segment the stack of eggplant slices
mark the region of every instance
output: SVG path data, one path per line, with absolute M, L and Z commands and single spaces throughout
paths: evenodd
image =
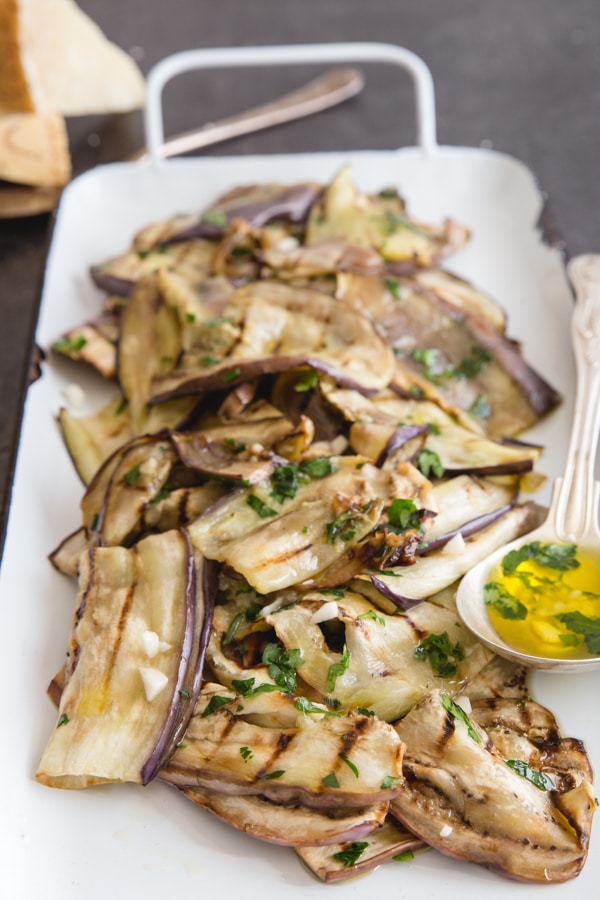
M 113 385 L 108 403 L 93 415 L 58 414 L 66 447 L 84 484 L 81 527 L 50 555 L 55 567 L 74 580 L 75 607 L 65 665 L 49 686 L 59 714 L 35 776 L 43 785 L 71 789 L 107 783 L 166 781 L 191 802 L 258 839 L 292 847 L 305 865 L 324 882 L 344 879 L 428 847 L 523 881 L 544 883 L 571 880 L 585 865 L 594 806 L 591 766 L 579 740 L 562 737 L 553 714 L 531 698 L 525 671 L 482 646 L 458 620 L 454 594 L 460 577 L 493 549 L 537 527 L 545 511 L 524 496 L 543 479 L 533 468 L 542 450 L 515 437 L 559 404 L 559 396 L 523 359 L 497 302 L 438 265 L 469 239 L 468 229 L 449 219 L 437 226 L 413 220 L 395 188 L 361 194 L 345 168 L 329 184 L 259 185 L 234 189 L 201 214 L 176 216 L 138 232 L 129 251 L 90 270 L 106 297 L 97 317 L 59 337 L 53 350 L 95 368 Z

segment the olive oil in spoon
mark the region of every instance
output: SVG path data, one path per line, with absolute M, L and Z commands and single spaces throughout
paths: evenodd
M 598 523 L 599 483 L 593 479 L 600 422 L 600 255 L 584 255 L 571 261 L 567 269 L 576 294 L 572 331 L 572 337 L 577 369 L 577 385 L 572 431 L 564 474 L 555 483 L 548 516 L 540 528 L 496 552 L 479 564 L 462 579 L 457 595 L 458 612 L 465 624 L 487 645 L 500 654 L 529 666 L 566 672 L 600 667 L 600 534 Z

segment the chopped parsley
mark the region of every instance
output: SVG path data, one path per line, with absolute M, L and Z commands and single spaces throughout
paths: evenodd
M 138 481 L 141 475 L 141 470 L 138 464 L 131 469 L 127 471 L 124 475 L 124 481 L 127 487 L 133 487 Z
M 582 635 L 589 652 L 594 655 L 600 654 L 600 618 L 592 619 L 577 611 L 561 613 L 555 617 L 564 624 L 568 630 L 576 634 Z
M 201 215 L 201 222 L 221 228 L 226 226 L 228 222 L 226 214 L 220 210 L 210 210 Z
M 268 668 L 269 675 L 278 686 L 286 693 L 294 693 L 296 686 L 296 672 L 304 663 L 300 650 L 296 648 L 285 650 L 276 643 L 268 643 L 263 652 L 262 661 Z
M 232 679 L 232 686 L 237 693 L 241 695 L 245 700 L 261 694 L 275 691 L 279 689 L 276 684 L 262 683 L 255 687 L 256 678 L 253 676 L 247 679 Z
M 338 678 L 345 673 L 348 668 L 350 663 L 350 655 L 347 647 L 344 643 L 341 660 L 338 662 L 331 664 L 328 671 L 326 686 L 327 693 L 331 693 L 334 689 Z
M 340 786 L 339 781 L 335 773 L 331 771 L 331 773 L 324 777 L 321 782 L 323 786 L 333 788 L 339 788 Z
M 221 377 L 224 383 L 228 383 L 238 378 L 241 374 L 241 367 L 236 367 L 223 373 Z
M 481 739 L 473 727 L 469 718 L 465 711 L 446 694 L 442 694 L 441 697 L 442 706 L 453 718 L 462 722 L 467 726 L 468 735 L 474 742 L 479 744 L 481 743 Z
M 229 645 L 233 640 L 237 631 L 245 618 L 245 612 L 240 612 L 233 618 L 228 627 L 223 638 L 222 643 L 224 645 Z
M 432 475 L 436 477 L 442 477 L 445 470 L 438 454 L 427 448 L 423 448 L 418 454 L 416 458 L 416 463 L 418 468 L 427 479 Z
M 69 353 L 78 353 L 85 347 L 88 342 L 87 338 L 82 334 L 72 337 L 66 336 L 54 342 L 52 346 L 53 349 L 58 352 Z
M 385 627 L 385 619 L 380 615 L 373 609 L 370 609 L 365 612 L 358 615 L 356 620 L 367 619 L 371 619 L 376 622 L 383 627 Z
M 355 865 L 356 863 L 368 847 L 369 843 L 365 841 L 353 841 L 347 848 L 332 855 L 332 859 L 339 863 L 345 867 L 349 867 Z
M 257 496 L 251 493 L 246 499 L 246 503 L 258 514 L 260 518 L 269 518 L 277 515 L 277 511 L 268 505 Z
M 318 385 L 319 377 L 317 371 L 313 369 L 306 370 L 308 371 L 301 372 L 294 386 L 294 390 L 297 392 L 306 392 L 314 388 Z
M 414 852 L 411 850 L 398 854 L 392 857 L 392 861 L 398 862 L 402 862 L 409 861 L 414 859 Z
M 173 489 L 167 485 L 164 485 L 150 500 L 148 504 L 150 506 L 154 505 L 168 498 L 170 494 Z
M 381 790 L 388 790 L 396 787 L 400 784 L 402 780 L 400 777 L 391 775 L 386 775 L 381 784 Z
M 492 581 L 484 585 L 484 602 L 486 606 L 492 607 L 498 615 L 505 619 L 516 620 L 522 620 L 526 618 L 527 614 L 527 607 L 516 597 L 512 594 L 500 583 Z
M 265 780 L 271 780 L 279 778 L 285 774 L 285 770 L 276 770 L 270 773 L 266 773 L 261 777 Z
M 388 527 L 396 533 L 402 533 L 408 530 L 413 529 L 421 530 L 421 522 L 418 510 L 413 500 L 404 498 L 395 498 L 392 502 L 388 511 Z
M 535 561 L 538 565 L 557 571 L 565 572 L 579 567 L 580 564 L 576 557 L 577 551 L 577 545 L 571 544 L 567 545 L 547 543 L 543 543 L 539 541 L 534 541 L 509 552 L 502 560 L 502 568 L 504 576 L 514 574 L 521 563 L 530 560 Z
M 395 299 L 399 300 L 403 299 L 402 298 L 401 290 L 399 282 L 396 278 L 389 277 L 384 279 L 384 284 L 387 289 L 392 295 Z
M 216 694 L 212 695 L 207 705 L 201 714 L 201 718 L 205 718 L 215 713 L 222 707 L 231 702 L 232 698 Z
M 65 713 L 63 713 L 59 718 L 57 724 L 57 728 L 61 727 L 67 724 L 70 720 L 69 716 Z
M 252 750 L 247 746 L 242 746 L 238 749 L 242 758 L 245 762 L 253 758 L 254 755 Z
M 555 786 L 551 777 L 545 773 L 534 769 L 526 762 L 522 760 L 515 760 L 511 759 L 505 761 L 508 766 L 519 775 L 529 781 L 542 791 L 554 790 Z
M 417 660 L 429 662 L 434 673 L 443 678 L 449 678 L 457 673 L 457 663 L 464 660 L 464 652 L 460 643 L 452 645 L 448 634 L 445 630 L 442 634 L 429 634 L 415 649 L 414 656 Z
M 342 715 L 335 711 L 323 708 L 323 707 L 313 704 L 309 699 L 303 696 L 301 696 L 296 698 L 294 705 L 297 710 L 307 714 L 317 714 L 338 717 Z
M 327 456 L 322 456 L 303 461 L 298 465 L 301 472 L 307 475 L 311 478 L 319 479 L 333 474 L 337 471 L 337 467 L 331 458 Z
M 487 399 L 483 393 L 479 393 L 471 405 L 468 411 L 470 415 L 474 418 L 483 420 L 489 418 L 491 414 L 491 408 Z
M 358 780 L 359 777 L 359 771 L 357 766 L 341 751 L 338 755 L 353 773 Z

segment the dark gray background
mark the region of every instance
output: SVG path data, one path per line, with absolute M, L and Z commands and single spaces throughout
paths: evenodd
M 80 4 L 115 42 L 133 53 L 145 72 L 160 58 L 175 51 L 197 47 L 378 39 L 403 45 L 421 55 L 432 70 L 436 86 L 439 142 L 443 144 L 490 147 L 514 155 L 529 165 L 549 199 L 552 218 L 570 254 L 600 250 L 600 0 L 303 0 L 81 0 Z M 6 523 L 11 480 L 45 256 L 52 216 L 0 223 L 0 540 Z M 392 147 L 415 141 L 412 97 L 406 77 L 386 67 L 367 68 L 367 88 L 359 97 L 336 110 L 262 134 L 242 138 L 205 153 L 233 153 Z M 165 92 L 167 129 L 174 132 L 236 112 L 297 85 L 317 71 L 286 67 L 274 70 L 213 71 L 178 79 Z M 69 124 L 75 172 L 123 157 L 142 143 L 142 117 L 138 114 L 74 119 Z

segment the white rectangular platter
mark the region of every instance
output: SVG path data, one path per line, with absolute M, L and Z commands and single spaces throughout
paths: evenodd
M 165 785 L 100 787 L 78 792 L 51 790 L 34 782 L 36 766 L 56 716 L 44 690 L 63 661 L 75 587 L 53 569 L 45 557 L 78 524 L 81 487 L 62 444 L 53 416 L 64 402 L 64 389 L 75 380 L 84 386 L 90 409 L 96 409 L 107 390 L 91 375 L 87 379 L 67 361 L 50 358 L 27 398 L 0 584 L 2 739 L 0 743 L 0 895 L 7 900 L 115 900 L 137 898 L 240 896 L 250 900 L 279 895 L 291 900 L 335 895 L 338 900 L 362 900 L 377 895 L 397 898 L 491 900 L 551 897 L 556 900 L 595 896 L 600 882 L 600 841 L 593 841 L 587 865 L 578 880 L 552 888 L 512 883 L 477 866 L 455 862 L 433 851 L 420 852 L 411 862 L 387 864 L 372 874 L 334 886 L 322 885 L 300 866 L 292 850 L 263 844 L 231 829 L 189 803 Z M 396 184 L 415 217 L 436 222 L 449 215 L 472 228 L 472 242 L 446 265 L 490 293 L 508 309 L 510 334 L 522 341 L 526 358 L 564 395 L 564 403 L 531 435 L 547 447 L 539 468 L 551 477 L 561 470 L 569 434 L 574 371 L 569 335 L 572 300 L 560 253 L 544 244 L 536 225 L 543 201 L 531 172 L 514 159 L 486 150 L 442 147 L 428 155 L 416 147 L 397 151 L 182 160 L 162 165 L 119 164 L 92 171 L 71 184 L 62 200 L 47 266 L 37 340 L 45 349 L 66 329 L 94 314 L 101 298 L 87 275 L 88 266 L 125 250 L 136 228 L 176 212 L 200 210 L 231 186 L 258 181 L 328 180 L 349 162 L 357 185 L 368 191 Z M 597 714 L 597 675 L 534 675 L 531 693 L 555 712 L 564 735 L 583 739 L 596 770 L 600 772 L 600 718 Z

